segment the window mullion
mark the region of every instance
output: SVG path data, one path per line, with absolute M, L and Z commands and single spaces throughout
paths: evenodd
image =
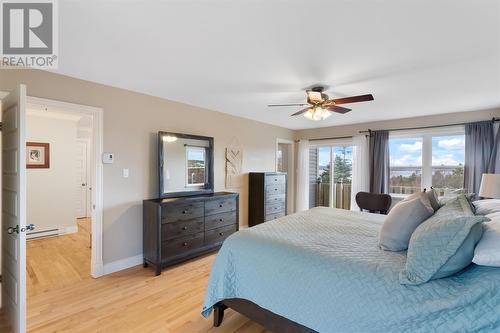
M 330 146 L 330 195 L 331 201 L 329 206 L 332 208 L 336 208 L 336 189 L 335 187 L 336 185 L 334 181 L 334 171 L 335 173 L 334 166 L 334 146 Z
M 432 134 L 427 134 L 423 136 L 422 155 L 422 187 L 429 189 L 432 185 Z

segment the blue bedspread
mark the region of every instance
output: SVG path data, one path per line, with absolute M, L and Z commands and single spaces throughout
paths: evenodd
M 309 211 L 292 215 L 235 233 L 225 241 L 215 261 L 210 278 L 202 314 L 208 317 L 214 304 L 224 299 L 237 298 L 247 299 L 266 309 L 319 332 L 481 332 L 500 331 L 500 268 L 482 267 L 473 265 L 454 276 L 417 286 L 400 285 L 399 274 L 405 263 L 405 252 L 387 252 L 377 248 L 378 234 L 385 216 L 326 208 L 316 208 Z

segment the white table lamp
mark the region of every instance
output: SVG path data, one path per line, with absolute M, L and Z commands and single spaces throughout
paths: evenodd
M 488 198 L 500 199 L 500 174 L 483 174 L 482 177 L 481 184 L 479 192 L 479 196 L 481 197 Z

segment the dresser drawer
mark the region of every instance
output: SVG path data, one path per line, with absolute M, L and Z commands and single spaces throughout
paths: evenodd
M 205 230 L 209 230 L 233 224 L 237 224 L 238 222 L 237 223 L 236 211 L 231 211 L 233 212 L 229 212 L 218 214 L 207 216 L 205 219 Z
M 205 214 L 206 216 L 228 212 L 235 211 L 236 209 L 236 200 L 233 196 L 228 198 L 223 198 L 215 200 L 206 201 L 205 204 Z
M 184 236 L 202 232 L 204 231 L 204 217 L 200 217 L 195 219 L 186 221 L 173 222 L 169 223 L 164 223 L 162 226 L 162 240 L 168 240 L 178 238 Z
M 173 240 L 166 241 L 162 242 L 162 258 L 163 260 L 169 257 L 171 257 L 186 253 L 190 251 L 195 250 L 203 246 L 204 242 L 204 233 L 203 232 L 195 234 L 189 236 Z
M 284 194 L 278 194 L 280 195 L 276 195 L 268 196 L 266 199 L 266 205 L 285 204 L 286 199 L 286 195 Z
M 284 175 L 266 175 L 265 178 L 266 186 L 272 185 L 275 184 L 285 184 L 286 182 L 286 176 Z
M 282 212 L 274 214 L 266 214 L 265 219 L 265 221 L 270 221 L 275 220 L 286 215 L 284 211 L 282 211 Z
M 265 191 L 266 189 L 266 197 L 268 197 L 278 195 L 282 195 L 286 194 L 286 184 L 282 183 L 280 184 L 275 184 L 267 185 Z
M 266 215 L 273 214 L 278 214 L 284 212 L 285 212 L 285 207 L 284 203 L 276 203 L 278 204 L 266 205 Z
M 223 227 L 215 229 L 208 231 L 205 232 L 205 245 L 208 245 L 222 243 L 226 238 L 238 230 L 236 225 L 231 225 L 229 226 Z
M 190 220 L 196 218 L 204 216 L 204 202 L 194 202 L 192 203 L 183 203 L 167 204 L 162 207 L 162 223 L 169 223 L 173 222 Z

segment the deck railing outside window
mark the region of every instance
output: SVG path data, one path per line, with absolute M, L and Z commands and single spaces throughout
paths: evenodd
M 334 183 L 333 193 L 334 197 L 333 205 L 330 204 L 331 202 L 330 198 L 331 194 L 331 183 L 326 183 L 319 182 L 310 185 L 315 187 L 315 206 L 321 206 L 337 208 L 345 209 L 349 210 L 351 203 L 351 184 L 338 183 Z

